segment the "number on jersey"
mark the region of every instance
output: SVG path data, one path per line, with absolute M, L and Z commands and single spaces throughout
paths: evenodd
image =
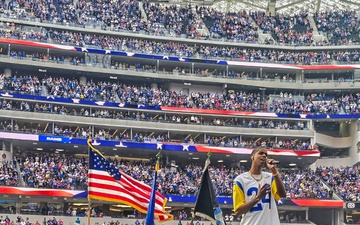
M 250 212 L 261 211 L 263 210 L 263 203 L 268 203 L 268 206 L 270 210 L 271 208 L 271 192 L 269 192 L 265 197 L 260 200 L 262 201 L 252 207 L 250 210 Z M 254 187 L 250 188 L 249 188 L 247 192 L 247 196 L 253 196 L 255 192 L 255 197 L 258 193 L 258 188 Z

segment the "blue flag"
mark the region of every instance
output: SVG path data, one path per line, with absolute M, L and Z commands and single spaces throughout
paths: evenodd
M 157 174 L 157 170 L 154 171 L 154 176 L 152 188 L 148 210 L 146 218 L 146 225 L 154 225 L 154 213 L 156 197 L 156 190 L 157 184 L 156 186 Z

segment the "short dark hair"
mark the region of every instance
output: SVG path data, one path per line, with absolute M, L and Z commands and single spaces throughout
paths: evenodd
M 256 147 L 258 148 L 254 148 L 252 151 L 250 157 L 251 155 L 251 159 L 258 151 L 263 150 L 268 150 L 266 148 L 262 147 Z

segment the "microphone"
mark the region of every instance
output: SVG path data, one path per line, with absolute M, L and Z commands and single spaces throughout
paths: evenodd
M 269 164 L 274 165 L 280 164 L 280 161 L 275 160 L 271 160 L 273 161 L 269 162 Z

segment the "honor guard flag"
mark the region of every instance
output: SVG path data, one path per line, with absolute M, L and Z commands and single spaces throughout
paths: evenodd
M 218 225 L 223 225 L 225 224 L 222 213 L 217 200 L 213 186 L 208 169 L 207 165 L 206 168 L 203 173 L 200 186 L 200 190 L 199 190 L 194 210 L 195 215 L 198 216 L 203 217 Z
M 152 188 L 142 182 L 136 180 L 117 168 L 111 163 L 96 149 L 91 145 L 89 140 L 88 144 L 90 148 L 89 153 L 88 191 L 88 195 L 89 199 L 101 200 L 104 201 L 121 203 L 130 206 L 143 213 L 147 213 L 152 191 Z M 171 220 L 173 216 L 165 213 L 165 205 L 167 200 L 163 195 L 156 191 L 153 198 L 154 204 L 154 211 L 155 219 L 162 221 Z
M 146 225 L 154 225 L 154 216 L 155 200 L 155 196 L 157 184 L 157 175 L 159 168 L 159 164 L 157 161 L 155 168 L 153 181 L 152 190 L 151 194 L 150 201 L 146 218 Z

